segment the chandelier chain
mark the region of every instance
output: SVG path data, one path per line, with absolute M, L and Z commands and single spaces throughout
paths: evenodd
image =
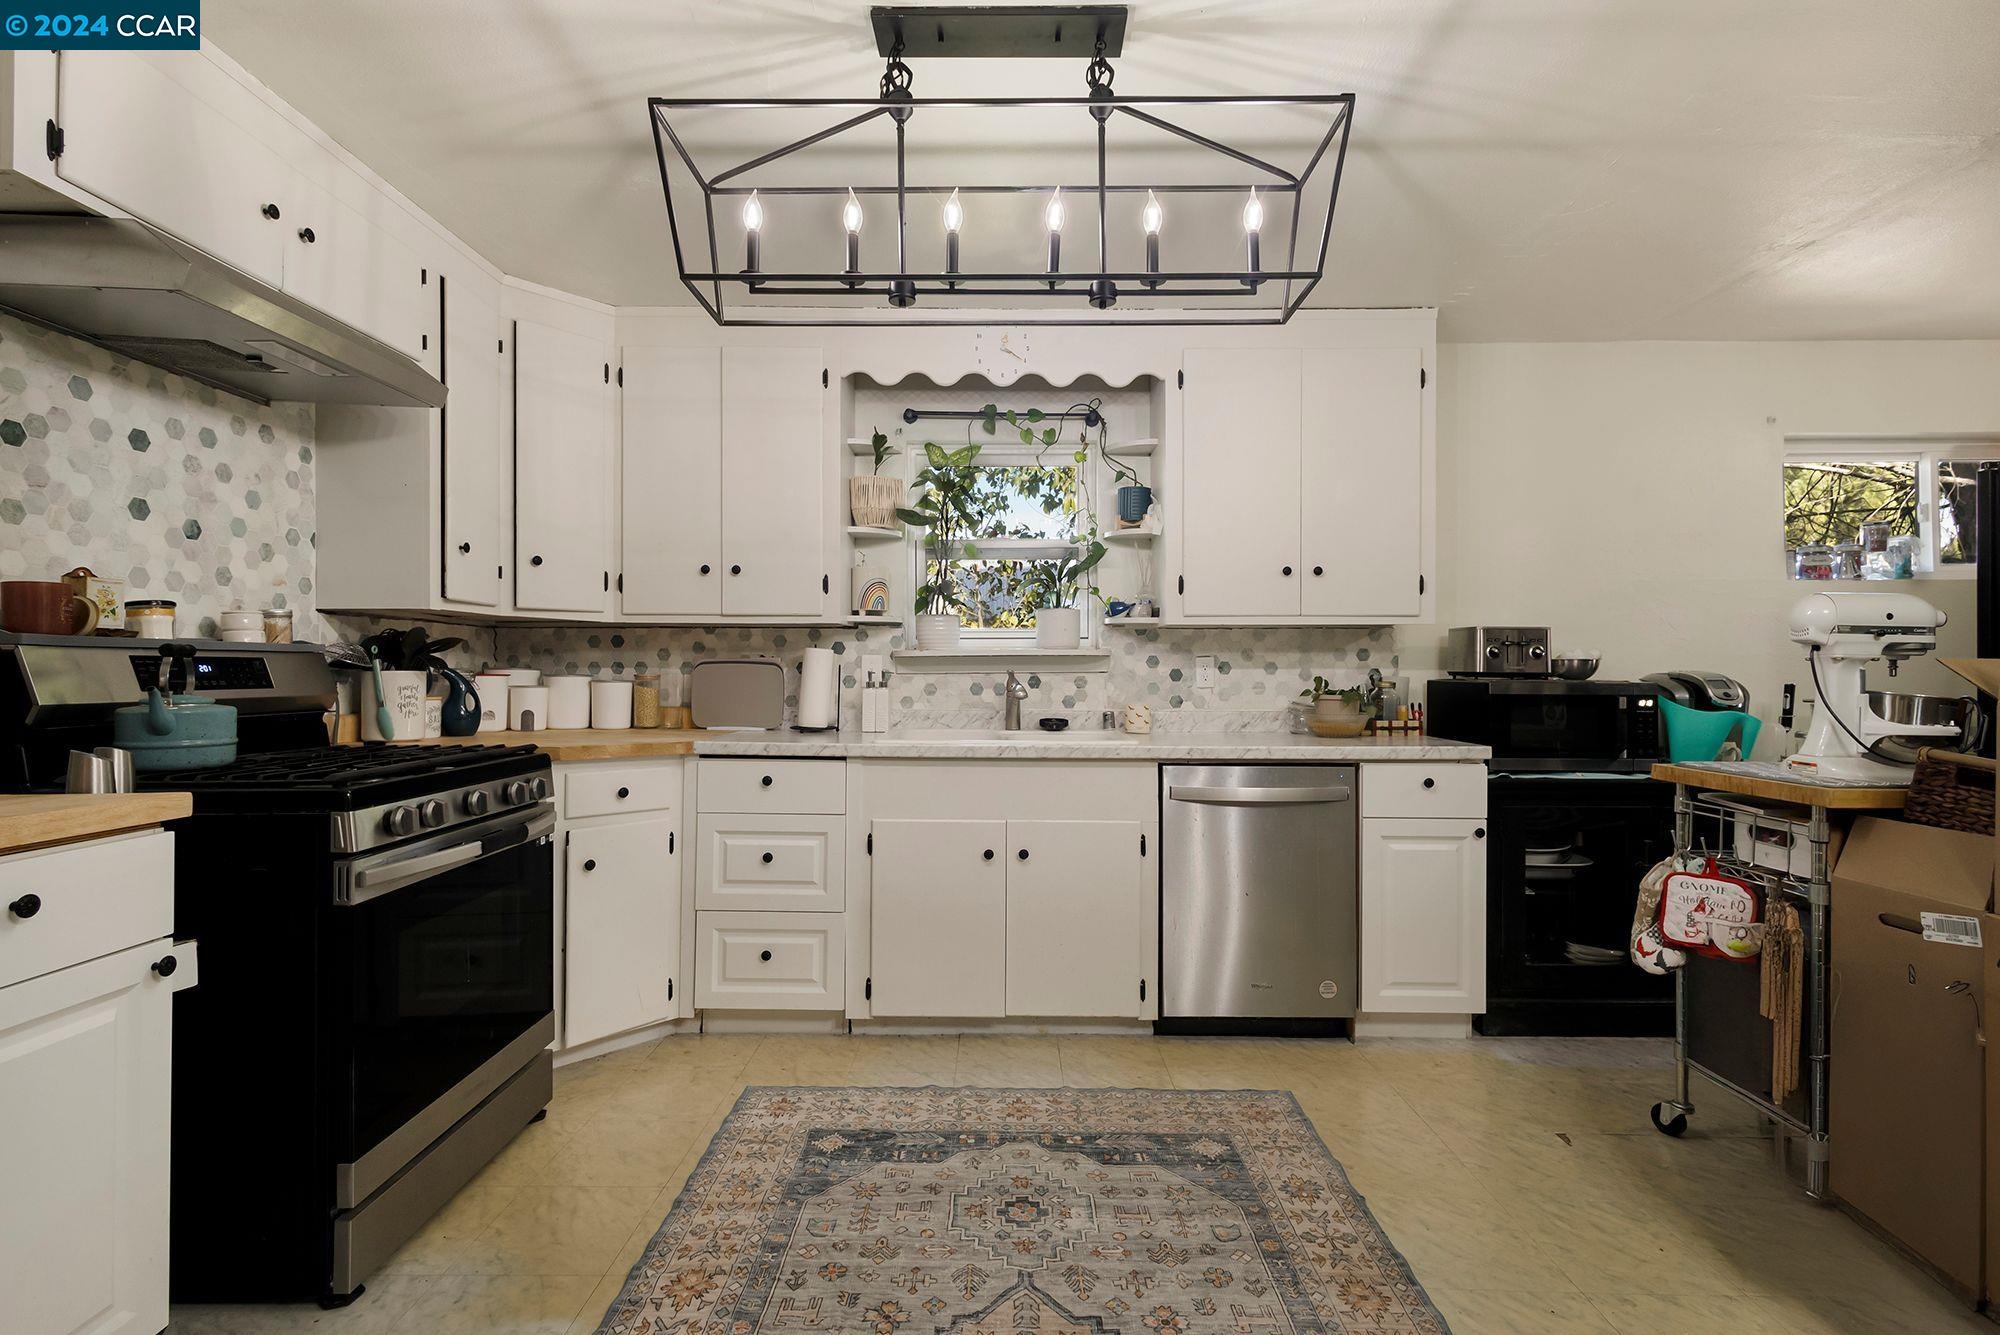
M 1106 45 L 1104 38 L 1100 35 L 1095 44 L 1093 58 L 1086 70 L 1086 83 L 1092 97 L 1110 97 L 1113 93 L 1114 70 L 1105 55 Z
M 899 34 L 893 43 L 885 70 L 880 81 L 880 97 L 884 100 L 910 98 L 914 74 L 901 58 L 905 47 Z

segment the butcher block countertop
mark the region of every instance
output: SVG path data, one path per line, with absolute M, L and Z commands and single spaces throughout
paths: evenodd
M 1696 765 L 1657 763 L 1651 769 L 1651 778 L 1713 790 L 1835 810 L 1898 810 L 1906 804 L 1908 787 L 1861 787 L 1818 784 L 1805 779 L 1780 779 L 1758 772 L 1772 768 L 1766 765 L 1746 766 L 1740 771 L 1731 766 L 1718 764 Z
M 484 731 L 465 737 L 428 738 L 428 744 L 487 745 L 533 745 L 547 753 L 553 762 L 568 762 L 625 759 L 656 759 L 692 755 L 695 741 L 712 738 L 717 734 L 696 730 L 637 729 L 625 730 L 569 729 L 532 731 Z
M 0 855 L 48 845 L 72 842 L 154 826 L 192 814 L 192 796 L 185 792 L 142 792 L 125 794 L 0 795 Z

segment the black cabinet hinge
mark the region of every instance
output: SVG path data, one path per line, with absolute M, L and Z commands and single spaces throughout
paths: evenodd
M 1427 368 L 1420 368 L 1420 388 L 1427 387 Z
M 667 997 L 671 1001 L 674 996 L 674 985 L 673 981 L 670 977 L 668 980 Z
M 871 831 L 866 837 L 866 854 L 872 857 L 873 847 L 873 835 Z
M 822 583 L 822 593 L 825 595 L 830 593 L 830 575 L 823 574 Z
M 65 150 L 65 132 L 52 118 L 46 122 L 45 135 L 45 147 L 48 158 L 52 161 L 59 159 Z
M 617 578 L 617 589 L 622 595 L 623 589 L 623 576 L 621 571 Z
M 1184 596 L 1185 590 L 1185 577 L 1181 576 L 1177 578 L 1177 591 Z
M 1419 592 L 1421 597 L 1424 593 L 1426 588 L 1426 583 L 1424 575 L 1420 574 L 1419 579 Z
M 427 268 L 420 268 L 420 285 L 428 286 L 428 272 Z
M 669 835 L 669 851 L 670 855 L 674 854 L 676 845 L 675 832 L 670 830 Z
M 504 339 L 496 340 L 497 346 L 497 352 L 504 355 L 505 351 L 505 344 Z
M 609 571 L 603 572 L 603 588 L 607 593 L 610 589 L 610 580 Z
M 1142 833 L 1140 841 L 1140 852 L 1142 857 L 1146 856 L 1147 852 L 1147 837 L 1145 833 Z
M 829 388 L 829 373 L 827 368 L 822 368 L 822 388 Z
M 1184 370 L 1177 371 L 1177 387 L 1184 388 L 1185 384 L 1185 377 Z
M 1142 1001 L 1146 1000 L 1147 990 L 1147 984 L 1146 980 L 1142 978 L 1140 985 L 1139 994 Z
M 428 351 L 428 334 L 426 333 L 421 336 L 421 350 Z
M 864 984 L 864 999 L 872 1000 L 872 976 L 865 979 Z
M 616 376 L 616 382 L 618 386 L 622 388 L 623 384 L 623 370 L 622 365 L 617 369 Z

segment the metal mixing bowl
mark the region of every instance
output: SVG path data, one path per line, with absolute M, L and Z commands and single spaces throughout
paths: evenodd
M 1560 656 L 1549 659 L 1549 670 L 1554 677 L 1566 680 L 1585 680 L 1593 677 L 1601 661 L 1595 656 Z
M 1866 701 L 1869 710 L 1890 724 L 1916 727 L 1954 726 L 1964 730 L 1974 717 L 1976 702 L 1970 697 L 1955 697 L 1874 690 L 1867 692 Z

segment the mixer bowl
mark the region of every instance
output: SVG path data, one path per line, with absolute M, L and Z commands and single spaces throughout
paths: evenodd
M 1871 712 L 1889 724 L 1916 727 L 1958 727 L 1963 733 L 1976 715 L 1976 702 L 1970 697 L 1953 697 L 1872 690 L 1866 693 L 1866 705 Z

